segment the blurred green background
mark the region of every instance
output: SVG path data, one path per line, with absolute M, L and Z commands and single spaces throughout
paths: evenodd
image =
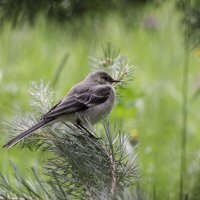
M 53 7 L 55 15 L 49 16 L 46 10 L 36 8 L 38 12 L 32 16 L 27 8 L 26 12 L 20 12 L 20 6 L 13 10 L 13 15 L 9 14 L 13 5 L 5 2 L 1 5 L 0 45 L 0 121 L 9 121 L 13 116 L 30 110 L 28 103 L 29 96 L 28 92 L 31 81 L 39 82 L 42 78 L 47 84 L 54 77 L 57 69 L 65 56 L 69 55 L 58 81 L 54 88 L 56 93 L 56 100 L 62 98 L 72 85 L 82 80 L 90 70 L 88 56 L 100 57 L 102 53 L 102 46 L 108 42 L 120 49 L 121 54 L 127 55 L 131 64 L 135 66 L 134 80 L 129 84 L 127 88 L 121 91 L 122 97 L 111 114 L 111 120 L 118 120 L 121 129 L 125 130 L 132 140 L 139 140 L 138 155 L 138 161 L 141 175 L 140 184 L 141 190 L 148 199 L 179 199 L 181 141 L 183 125 L 183 114 L 182 110 L 183 104 L 183 73 L 186 57 L 189 56 L 188 88 L 188 110 L 186 160 L 186 184 L 184 189 L 191 199 L 199 199 L 196 191 L 200 191 L 200 184 L 198 180 L 200 176 L 200 123 L 199 106 L 200 100 L 198 96 L 200 88 L 200 50 L 196 44 L 190 49 L 188 54 L 185 53 L 185 40 L 184 13 L 177 1 L 142 1 L 134 4 L 128 1 L 125 5 L 119 2 L 112 9 L 113 4 L 108 6 L 106 2 L 84 7 L 76 12 L 72 10 L 78 5 L 74 5 L 68 13 L 68 7 L 57 4 Z M 16 147 L 8 150 L 0 148 L 0 171 L 10 177 L 9 160 L 13 160 L 24 175 L 28 175 L 30 166 L 41 167 L 41 162 L 45 157 L 45 153 L 34 152 Z M 1 130 L 0 145 L 2 146 L 5 140 L 5 133 Z M 196 33 L 196 26 L 191 26 L 191 30 Z M 193 41 L 199 41 L 197 36 Z M 99 9 L 95 10 L 92 6 Z M 42 6 L 46 6 L 46 2 Z

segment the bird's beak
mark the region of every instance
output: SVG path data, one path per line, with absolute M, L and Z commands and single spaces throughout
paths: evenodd
M 112 83 L 116 83 L 121 81 L 119 80 L 112 79 Z

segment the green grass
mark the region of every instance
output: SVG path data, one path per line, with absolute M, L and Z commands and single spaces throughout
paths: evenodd
M 61 27 L 46 21 L 40 15 L 35 26 L 31 27 L 25 24 L 21 27 L 13 29 L 8 22 L 0 31 L 0 102 L 1 120 L 7 120 L 18 113 L 29 110 L 28 102 L 28 91 L 31 81 L 38 81 L 42 79 L 48 82 L 52 79 L 57 67 L 67 52 L 70 56 L 55 88 L 57 101 L 63 97 L 72 85 L 83 79 L 89 70 L 88 56 L 101 56 L 102 45 L 108 42 L 121 49 L 121 53 L 127 55 L 136 67 L 135 78 L 128 88 L 121 91 L 123 96 L 115 108 L 111 115 L 112 120 L 117 119 L 119 123 L 128 133 L 137 128 L 140 144 L 138 150 L 138 159 L 142 176 L 140 182 L 145 193 L 153 200 L 153 190 L 156 190 L 157 199 L 177 199 L 179 194 L 180 154 L 182 123 L 182 88 L 184 57 L 184 32 L 180 22 L 181 16 L 170 4 L 164 4 L 163 7 L 156 8 L 148 6 L 142 14 L 141 21 L 134 27 L 134 18 L 127 24 L 125 19 L 120 18 L 117 14 L 109 15 L 103 19 L 99 18 L 94 23 L 88 18 L 72 23 L 76 28 L 72 26 Z M 189 108 L 187 150 L 187 164 L 188 178 L 187 187 L 189 191 L 198 170 L 200 137 L 199 133 L 200 127 L 199 122 L 200 118 L 199 111 L 199 97 L 195 101 L 191 100 L 193 95 L 198 88 L 200 76 L 199 71 L 200 58 L 192 51 L 190 55 L 189 84 Z M 5 173 L 11 173 L 7 169 L 11 158 L 20 169 L 27 169 L 32 165 L 40 167 L 40 162 L 45 156 L 44 154 L 22 150 L 15 147 L 11 150 L 0 149 L 1 160 L 0 165 L 0 170 Z M 158 28 L 149 30 L 145 27 L 143 19 L 148 16 L 154 16 L 158 22 Z M 1 130 L 1 135 L 5 134 Z

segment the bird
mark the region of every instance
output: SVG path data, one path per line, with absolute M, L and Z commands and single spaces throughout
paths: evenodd
M 94 124 L 107 116 L 111 111 L 115 102 L 116 97 L 115 90 L 113 86 L 113 82 L 114 83 L 120 82 L 120 80 L 113 79 L 109 74 L 103 71 L 96 71 L 90 73 L 84 80 L 77 84 L 72 87 L 69 92 L 65 95 L 63 99 L 56 104 L 46 113 L 42 116 L 38 123 L 33 126 L 27 130 L 18 135 L 6 143 L 2 148 L 9 148 L 13 146 L 23 139 L 27 137 L 33 133 L 40 128 L 59 122 L 70 122 L 76 125 L 76 126 L 84 128 L 84 121 Z

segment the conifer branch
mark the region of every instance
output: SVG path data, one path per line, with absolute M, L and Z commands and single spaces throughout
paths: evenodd
M 129 61 L 127 56 L 122 55 L 118 54 L 120 53 L 120 50 L 116 48 L 111 47 L 111 44 L 109 43 L 104 47 L 103 48 L 103 56 L 99 58 L 93 57 L 89 57 L 91 68 L 93 70 L 101 70 L 105 71 L 111 75 L 114 79 L 119 80 L 120 80 L 120 82 L 115 84 L 115 87 L 118 88 L 124 88 L 129 82 L 133 80 L 133 76 L 135 71 L 135 67 L 129 65 Z

